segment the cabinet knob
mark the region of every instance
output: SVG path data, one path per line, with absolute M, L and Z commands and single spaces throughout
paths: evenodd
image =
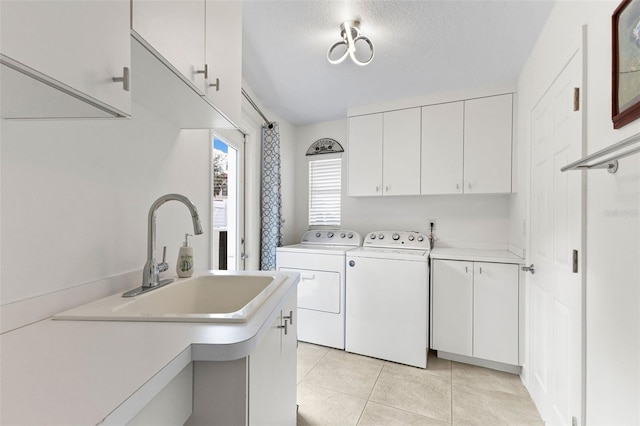
M 207 78 L 208 80 L 208 64 L 205 64 L 203 70 L 197 70 L 196 69 L 195 74 L 204 74 L 205 81 Z
M 376 193 L 379 192 L 379 186 L 376 186 L 375 189 Z
M 130 91 L 130 69 L 127 67 L 123 67 L 123 76 L 121 77 L 113 77 L 112 80 L 114 82 L 122 82 L 123 90 L 126 91 Z
M 456 190 L 459 190 L 460 188 L 460 186 L 457 182 L 456 184 Z
M 215 83 L 216 84 L 209 84 L 209 87 L 215 87 L 216 89 L 217 92 L 218 90 L 219 92 L 220 88 L 219 78 L 216 78 Z
M 472 184 L 470 183 L 468 183 L 468 189 L 471 190 L 472 188 Z
M 389 186 L 385 186 L 385 191 L 388 192 L 389 192 Z

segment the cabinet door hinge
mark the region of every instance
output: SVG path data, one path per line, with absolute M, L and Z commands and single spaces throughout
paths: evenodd
M 575 111 L 579 111 L 580 107 L 580 88 L 578 87 L 574 87 L 573 100 L 573 110 Z

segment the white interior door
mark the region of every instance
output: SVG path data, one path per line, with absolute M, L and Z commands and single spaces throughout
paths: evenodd
M 561 167 L 581 157 L 583 149 L 582 128 L 582 109 L 574 110 L 574 89 L 582 86 L 582 55 L 579 49 L 569 61 L 531 113 L 532 125 L 531 166 L 531 244 L 530 261 L 535 265 L 535 275 L 528 274 L 530 287 L 529 298 L 529 386 L 531 394 L 546 424 L 571 425 L 573 416 L 578 424 L 582 424 L 583 350 L 583 270 L 573 271 L 573 251 L 577 250 L 580 257 L 584 256 L 582 234 L 583 219 L 582 172 L 573 171 L 560 173 Z

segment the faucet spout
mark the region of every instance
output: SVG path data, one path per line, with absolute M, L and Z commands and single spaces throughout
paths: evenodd
M 167 270 L 168 266 L 164 261 L 158 265 L 156 259 L 156 213 L 159 207 L 165 203 L 172 200 L 182 202 L 189 210 L 191 214 L 194 230 L 194 234 L 198 235 L 203 233 L 202 227 L 196 206 L 185 196 L 178 194 L 166 194 L 157 199 L 152 205 L 149 211 L 148 220 L 148 254 L 146 263 L 143 272 L 143 277 L 142 288 L 156 287 L 159 283 L 159 274 Z

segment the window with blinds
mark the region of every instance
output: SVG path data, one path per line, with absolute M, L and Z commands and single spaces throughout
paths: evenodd
M 309 161 L 309 226 L 325 225 L 330 226 L 340 226 L 341 214 L 341 157 L 336 159 L 318 160 Z

